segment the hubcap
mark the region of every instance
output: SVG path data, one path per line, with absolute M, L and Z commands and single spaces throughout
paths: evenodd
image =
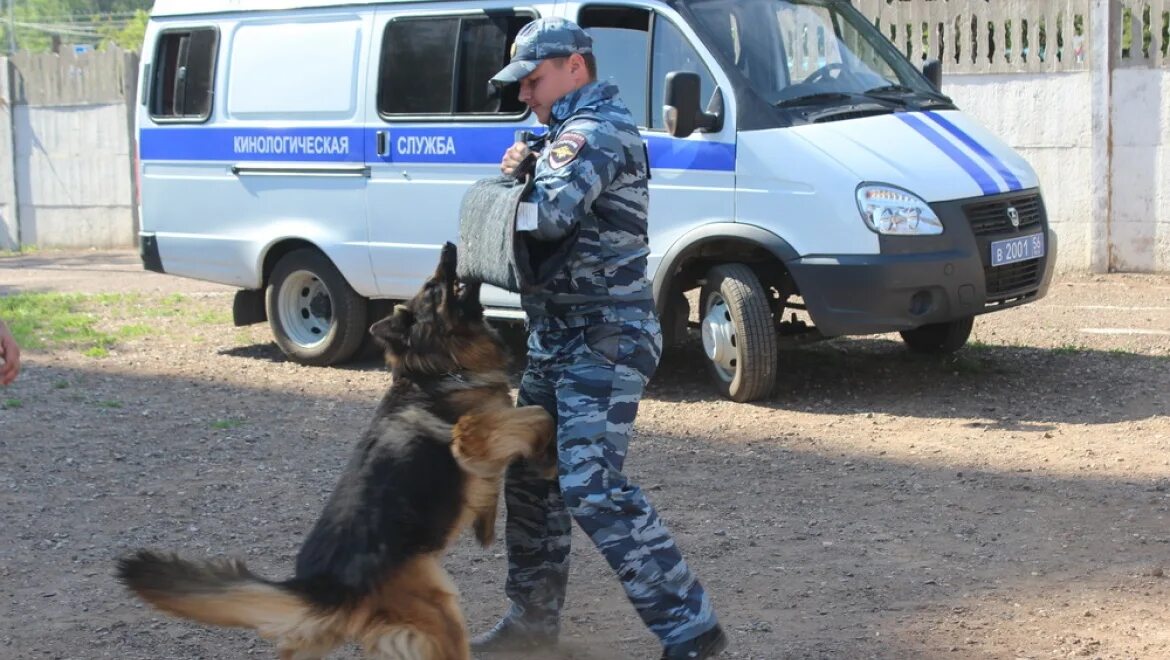
M 333 324 L 331 299 L 328 287 L 311 271 L 300 270 L 293 273 L 285 279 L 278 294 L 278 308 L 281 324 L 289 338 L 298 345 L 307 348 L 311 348 L 323 342 L 328 337 Z
M 737 339 L 735 327 L 727 303 L 719 293 L 712 293 L 709 298 L 708 310 L 701 325 L 702 342 L 707 356 L 722 379 L 729 382 L 734 379 L 737 367 Z

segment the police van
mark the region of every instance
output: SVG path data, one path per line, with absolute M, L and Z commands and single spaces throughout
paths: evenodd
M 409 298 L 433 269 L 443 242 L 457 239 L 459 202 L 470 183 L 497 173 L 502 154 L 521 132 L 543 130 L 512 89 L 495 94 L 486 81 L 507 62 L 513 38 L 525 23 L 540 16 L 564 16 L 579 23 L 594 39 L 600 77 L 614 81 L 642 129 L 650 157 L 650 266 L 656 305 L 669 343 L 699 329 L 710 379 L 724 396 L 743 402 L 767 396 L 777 378 L 777 350 L 799 339 L 898 332 L 912 351 L 954 352 L 967 342 L 975 316 L 1038 300 L 1049 288 L 1056 248 L 1036 174 L 1025 160 L 942 95 L 938 61 L 917 68 L 846 0 L 560 0 L 518 5 L 512 0 L 157 0 L 145 35 L 137 122 L 142 258 L 147 269 L 238 286 L 233 315 L 240 325 L 268 320 L 280 348 L 295 362 L 325 366 L 354 356 L 385 302 Z M 522 320 L 518 296 L 486 287 L 482 299 L 494 318 Z

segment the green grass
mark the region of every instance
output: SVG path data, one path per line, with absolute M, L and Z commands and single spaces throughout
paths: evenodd
M 232 315 L 230 311 L 226 311 L 219 309 L 201 312 L 195 318 L 195 322 L 201 324 L 226 324 L 232 322 Z
M 119 409 L 123 408 L 123 403 L 119 401 L 113 400 L 104 400 L 97 403 L 98 407 L 109 409 Z
M 1082 346 L 1073 344 L 1064 344 L 1066 345 L 1059 346 L 1052 349 L 1052 354 L 1063 355 L 1078 355 L 1089 350 Z
M 142 308 L 143 298 L 141 294 L 108 293 L 103 294 L 29 293 L 20 293 L 0 297 L 0 318 L 4 318 L 21 347 L 32 349 L 74 348 L 90 357 L 99 358 L 107 356 L 118 341 L 147 336 L 155 332 L 156 328 L 146 323 L 131 323 L 108 331 L 97 327 L 103 319 L 131 318 L 157 315 L 150 312 L 161 308 L 154 306 Z M 163 315 L 171 315 L 170 307 L 162 307 Z M 168 297 L 164 302 L 173 304 L 174 298 Z
M 59 390 L 68 388 L 71 384 L 66 380 L 62 379 L 54 382 L 52 387 Z
M 237 428 L 244 424 L 244 420 L 234 418 L 215 420 L 211 425 L 215 430 L 229 430 Z
M 117 331 L 117 336 L 122 339 L 129 339 L 141 337 L 149 335 L 155 331 L 153 327 L 143 324 L 133 324 L 119 327 Z
M 177 316 L 182 313 L 184 305 L 188 299 L 181 294 L 176 293 L 167 295 L 155 304 L 147 308 L 138 310 L 138 313 L 143 316 L 156 318 Z
M 96 328 L 97 317 L 86 309 L 89 297 L 78 294 L 44 293 L 10 294 L 0 298 L 0 318 L 4 318 L 18 343 L 26 348 L 41 349 L 60 347 L 75 347 L 85 351 L 99 348 L 107 350 L 114 344 L 115 337 Z
M 953 356 L 946 360 L 946 368 L 954 373 L 963 374 L 980 374 L 988 371 L 988 365 L 981 359 L 965 355 L 959 354 Z
M 36 246 L 23 246 L 17 250 L 0 250 L 0 258 L 10 257 L 16 257 L 38 253 L 40 249 Z
M 2 407 L 5 409 L 15 409 L 20 408 L 24 405 L 21 400 L 13 398 L 8 398 L 3 401 Z

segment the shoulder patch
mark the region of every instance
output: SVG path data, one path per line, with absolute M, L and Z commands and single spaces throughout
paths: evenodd
M 550 149 L 548 163 L 554 169 L 560 169 L 574 160 L 586 142 L 585 136 L 577 132 L 570 131 L 562 134 L 552 145 Z

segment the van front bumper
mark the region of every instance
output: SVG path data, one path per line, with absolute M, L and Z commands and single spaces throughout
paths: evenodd
M 814 324 L 824 336 L 875 334 L 912 329 L 928 324 L 941 323 L 1021 305 L 1042 298 L 1048 291 L 1057 255 L 1057 237 L 1047 226 L 1046 217 L 1040 226 L 1014 233 L 1022 235 L 1044 231 L 1046 238 L 1045 257 L 996 267 L 990 266 L 990 242 L 1004 238 L 1004 233 L 980 236 L 952 218 L 944 235 L 936 237 L 882 237 L 882 255 L 813 255 L 786 262 Z

